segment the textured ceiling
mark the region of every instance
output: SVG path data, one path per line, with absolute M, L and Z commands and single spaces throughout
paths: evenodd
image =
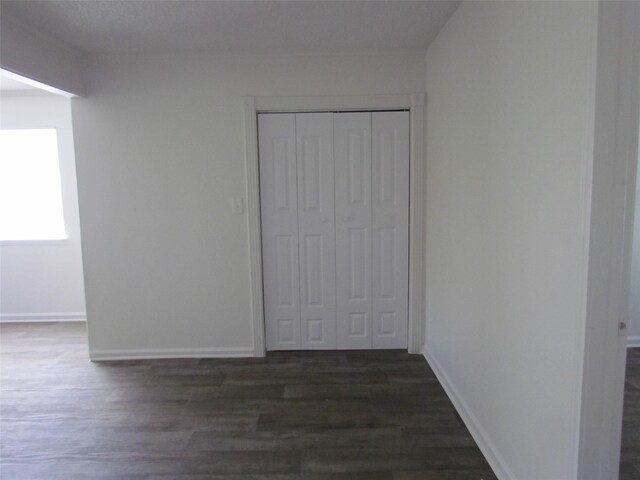
M 0 5 L 2 14 L 8 14 L 45 31 L 79 50 L 93 54 L 116 53 L 154 53 L 200 51 L 259 53 L 280 52 L 345 52 L 425 49 L 459 4 L 459 1 L 300 1 L 296 2 L 264 0 L 260 1 L 112 1 L 96 0 L 74 1 L 23 1 L 1 0 Z

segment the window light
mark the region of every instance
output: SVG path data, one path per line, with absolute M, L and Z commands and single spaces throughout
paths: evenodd
M 66 238 L 64 222 L 57 138 L 56 129 L 17 129 L 15 130 L 0 130 L 0 241 L 41 240 L 57 240 Z

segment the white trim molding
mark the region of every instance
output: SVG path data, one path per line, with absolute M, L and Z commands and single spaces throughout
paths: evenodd
M 425 194 L 424 189 L 425 181 L 424 174 L 426 170 L 424 158 L 424 126 L 426 94 L 413 94 L 411 98 L 410 143 L 410 198 L 409 227 L 410 231 L 409 274 L 409 311 L 408 352 L 418 354 L 422 352 L 425 335 L 426 309 L 426 297 L 425 280 L 426 276 L 425 249 Z
M 4 313 L 0 314 L 0 323 L 22 323 L 45 322 L 78 321 L 86 321 L 86 312 L 58 312 L 52 313 L 48 312 L 46 313 Z
M 359 95 L 337 96 L 320 96 L 262 97 L 245 97 L 245 104 L 253 102 L 256 112 L 294 112 L 317 111 L 356 111 L 379 110 L 411 109 L 414 98 L 419 101 L 421 97 L 424 106 L 425 93 L 420 94 L 396 95 Z
M 627 348 L 635 348 L 640 347 L 640 336 L 628 336 L 627 339 Z
M 425 93 L 414 94 L 330 96 L 255 97 L 249 96 L 244 98 L 245 155 L 247 195 L 252 320 L 255 356 L 265 356 L 262 263 L 259 188 L 259 171 L 257 141 L 257 114 L 263 112 L 346 111 L 385 110 L 405 109 L 410 110 L 411 119 L 410 150 L 410 196 L 409 259 L 410 263 L 409 282 L 409 311 L 408 352 L 421 354 L 424 336 L 425 309 L 424 214 L 424 128 Z
M 257 117 L 256 106 L 254 97 L 245 97 L 244 102 L 245 154 L 245 163 L 247 198 L 247 209 L 249 241 L 251 314 L 252 320 L 254 356 L 261 357 L 266 355 L 264 321 L 262 259 L 259 177 L 259 171 L 257 141 Z
M 254 347 L 228 348 L 222 347 L 220 348 L 205 348 L 199 349 L 195 348 L 175 349 L 171 348 L 163 349 L 118 350 L 89 350 L 90 360 L 96 362 L 102 361 L 125 360 L 159 359 L 168 358 L 227 358 L 250 357 L 254 356 Z
M 515 475 L 499 452 L 483 427 L 448 377 L 435 358 L 430 355 L 425 348 L 422 353 L 424 357 L 436 376 L 461 418 L 495 474 L 500 480 L 517 480 Z

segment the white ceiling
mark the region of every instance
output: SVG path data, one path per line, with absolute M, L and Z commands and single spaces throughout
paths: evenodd
M 456 8 L 460 1 L 329 1 L 319 0 L 297 1 L 153 1 L 111 1 L 99 0 L 67 1 L 51 0 L 39 1 L 1 0 L 0 5 L 2 13 L 12 15 L 89 54 L 122 53 L 155 53 L 197 51 L 258 53 L 391 51 L 425 49 Z

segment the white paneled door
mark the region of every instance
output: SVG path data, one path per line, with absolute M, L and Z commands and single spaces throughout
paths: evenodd
M 260 170 L 265 325 L 268 350 L 407 348 L 408 300 L 409 112 L 356 112 L 345 113 L 259 114 L 258 121 Z
M 306 113 L 296 115 L 298 202 L 298 228 L 299 244 L 301 349 L 335 349 L 336 342 L 335 301 L 334 178 L 333 145 L 333 115 L 329 113 Z
M 298 234 L 297 180 L 295 118 L 293 114 L 261 116 L 258 117 L 259 126 L 260 182 L 261 196 L 264 302 L 267 349 L 300 349 L 300 307 Z
M 374 112 L 372 116 L 372 242 L 372 348 L 407 348 L 408 313 L 408 267 L 409 153 L 409 112 Z
M 372 310 L 371 279 L 372 271 L 371 258 L 371 234 L 372 216 L 371 193 L 371 112 L 366 112 L 334 114 L 335 186 L 336 228 L 336 268 L 338 349 L 367 349 L 372 348 L 371 314 Z

